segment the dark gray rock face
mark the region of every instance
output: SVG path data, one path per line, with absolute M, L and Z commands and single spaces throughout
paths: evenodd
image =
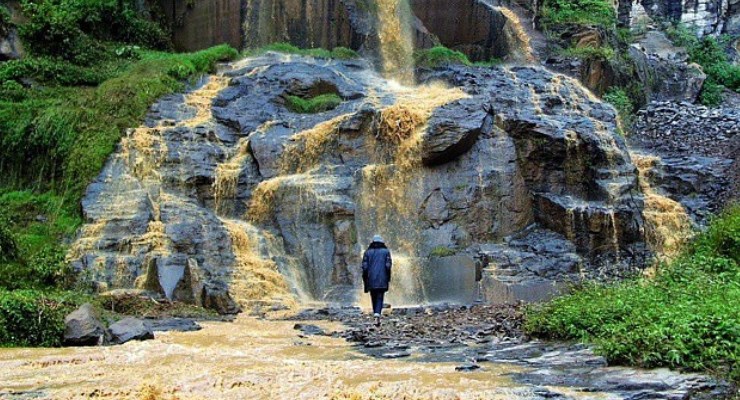
M 450 101 L 430 106 L 415 135 L 400 145 L 381 135 L 392 106 L 400 108 L 401 118 L 435 97 L 452 93 L 449 89 L 405 89 L 389 84 L 361 61 L 339 62 L 270 54 L 235 63 L 195 91 L 162 99 L 152 109 L 145 126 L 130 131 L 97 180 L 89 188 L 82 205 L 87 222 L 70 254 L 74 266 L 110 288 L 139 288 L 227 313 L 237 312 L 251 300 L 274 304 L 283 284 L 264 285 L 265 270 L 253 272 L 258 263 L 271 263 L 284 279 L 284 287 L 298 299 L 353 303 L 360 287 L 359 259 L 372 234 L 383 233 L 394 254 L 397 289 L 388 301 L 393 304 L 417 303 L 436 298 L 472 300 L 469 291 L 453 294 L 435 287 L 452 264 L 463 266 L 472 287 L 486 255 L 486 270 L 509 271 L 526 284 L 545 282 L 550 286 L 574 280 L 576 270 L 585 276 L 618 275 L 641 253 L 641 197 L 636 184 L 636 173 L 621 137 L 617 135 L 615 110 L 592 97 L 573 80 L 536 67 L 484 68 L 451 67 L 421 74 L 422 83 L 441 82 L 456 88 Z M 295 114 L 285 107 L 285 95 L 311 96 L 324 93 L 337 93 L 344 101 L 331 111 L 314 114 Z M 484 285 L 505 284 L 504 273 L 482 275 Z M 431 90 L 430 98 L 419 97 L 418 91 Z M 457 253 L 454 258 L 437 257 Z
M 153 339 L 154 335 L 150 326 L 149 326 L 142 320 L 135 318 L 125 318 L 111 325 L 108 329 L 109 344 L 122 344 L 134 340 L 144 340 Z
M 664 102 L 654 102 L 639 112 L 634 125 L 634 133 L 630 137 L 630 143 L 633 147 L 660 156 L 657 167 L 647 176 L 652 184 L 674 200 L 679 201 L 689 212 L 696 222 L 705 223 L 709 213 L 719 212 L 727 203 L 740 198 L 740 189 L 738 176 L 740 155 L 740 111 L 735 107 L 709 108 L 688 103 Z
M 637 74 L 646 88 L 645 95 L 646 102 L 651 100 L 662 101 L 685 101 L 692 102 L 696 101 L 706 76 L 699 65 L 687 63 L 688 57 L 684 48 L 675 47 L 661 31 L 650 31 L 638 42 L 630 46 L 629 52 L 635 64 Z
M 85 303 L 79 308 L 65 317 L 64 344 L 70 346 L 92 346 L 102 344 L 105 333 L 105 329 L 93 307 L 89 303 Z

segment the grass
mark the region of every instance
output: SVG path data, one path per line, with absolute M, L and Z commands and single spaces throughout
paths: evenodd
M 431 252 L 430 251 L 430 256 L 435 257 L 445 257 L 452 256 L 456 254 L 456 250 L 449 248 L 441 246 L 440 246 L 433 248 Z
M 79 202 L 86 187 L 98 174 L 126 128 L 138 126 L 152 103 L 162 96 L 183 89 L 185 79 L 214 70 L 216 62 L 229 60 L 237 56 L 236 50 L 224 45 L 189 54 L 177 54 L 128 48 L 137 54 L 120 59 L 120 65 L 112 69 L 107 62 L 82 68 L 61 59 L 31 57 L 22 64 L 4 64 L 0 66 L 0 92 L 7 95 L 0 100 L 0 220 L 0 345 L 22 345 L 55 346 L 60 344 L 63 330 L 63 317 L 76 306 L 91 299 L 65 261 L 66 248 L 64 244 L 82 223 Z M 44 85 L 26 88 L 18 81 L 29 75 Z M 79 71 L 83 79 L 74 76 Z
M 471 62 L 465 54 L 448 48 L 443 46 L 436 46 L 429 49 L 422 49 L 414 51 L 414 59 L 416 67 L 431 68 L 436 68 L 451 65 L 460 65 L 473 66 L 488 67 L 502 63 L 501 59 L 492 59 L 488 61 L 475 62 Z
M 337 47 L 331 50 L 319 48 L 305 49 L 300 48 L 289 43 L 280 42 L 272 44 L 256 49 L 247 50 L 245 53 L 246 56 L 255 56 L 264 54 L 268 52 L 275 52 L 287 54 L 292 54 L 327 59 L 349 60 L 359 58 L 360 56 L 356 51 L 343 47 Z
M 342 103 L 342 98 L 336 94 L 330 93 L 332 94 L 324 94 L 306 99 L 296 96 L 290 95 L 286 96 L 286 106 L 293 112 L 305 114 L 311 114 L 325 112 L 334 109 Z
M 569 295 L 561 297 L 543 305 L 533 307 L 527 312 L 526 328 L 530 334 L 551 339 L 572 340 L 594 343 L 598 351 L 612 363 L 632 365 L 642 367 L 667 367 L 715 373 L 740 383 L 740 310 L 737 306 L 740 302 L 740 206 L 734 205 L 713 221 L 706 232 L 702 233 L 680 258 L 669 265 L 662 266 L 654 278 L 640 278 L 612 285 L 589 284 Z

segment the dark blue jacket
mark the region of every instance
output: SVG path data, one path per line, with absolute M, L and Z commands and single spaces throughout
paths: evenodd
M 385 245 L 381 243 L 373 242 L 364 254 L 362 263 L 363 279 L 365 292 L 375 289 L 388 289 L 391 276 L 392 261 L 390 252 Z

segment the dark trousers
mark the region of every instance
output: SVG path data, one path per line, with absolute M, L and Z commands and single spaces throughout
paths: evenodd
M 370 292 L 373 310 L 373 313 L 380 314 L 382 311 L 384 299 L 384 295 L 387 290 L 385 289 L 371 289 Z

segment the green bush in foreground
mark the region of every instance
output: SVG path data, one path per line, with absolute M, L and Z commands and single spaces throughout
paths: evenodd
M 341 104 L 342 98 L 335 94 L 325 94 L 306 99 L 296 96 L 290 95 L 286 96 L 286 106 L 292 111 L 297 113 L 310 114 L 324 112 L 334 109 Z
M 47 293 L 35 290 L 23 290 L 7 291 L 0 288 L 0 346 L 58 346 L 62 343 L 64 328 L 64 319 L 67 314 L 75 309 L 79 301 L 76 301 L 73 293 Z
M 740 380 L 740 269 L 740 206 L 733 206 L 713 222 L 707 231 L 700 235 L 691 248 L 681 257 L 669 265 L 661 268 L 654 279 L 643 278 L 612 285 L 592 284 L 544 305 L 532 307 L 527 314 L 526 329 L 533 335 L 556 339 L 569 339 L 595 343 L 598 352 L 612 362 L 647 367 L 663 366 L 719 373 L 735 381 Z
M 458 51 L 453 50 L 443 46 L 437 46 L 430 49 L 425 49 L 414 51 L 414 60 L 417 67 L 421 67 L 434 68 L 446 65 L 454 64 L 471 65 L 470 61 L 466 55 Z

